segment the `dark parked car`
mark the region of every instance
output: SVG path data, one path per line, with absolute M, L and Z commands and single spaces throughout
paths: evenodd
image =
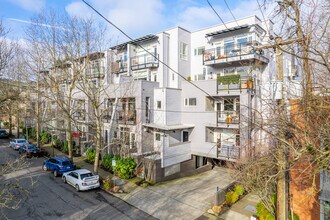
M 6 130 L 2 129 L 0 129 L 0 138 L 9 138 L 9 135 Z
M 30 157 L 39 155 L 37 153 L 37 147 L 31 144 L 27 144 L 25 145 L 20 146 L 19 151 L 18 149 L 20 155 L 21 154 L 25 154 L 25 156 L 30 158 Z
M 44 161 L 43 164 L 43 170 L 47 171 L 48 170 L 53 171 L 55 177 L 59 175 L 59 174 L 63 174 L 65 172 L 71 171 L 75 169 L 75 167 L 71 159 L 67 157 L 63 156 L 54 156 L 56 157 L 48 158 L 50 159 Z

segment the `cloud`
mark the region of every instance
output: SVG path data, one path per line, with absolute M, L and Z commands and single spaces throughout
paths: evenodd
M 80 2 L 73 2 L 65 7 L 66 12 L 71 16 L 74 17 L 81 17 L 79 18 L 87 17 L 91 17 L 93 14 L 92 10 L 86 5 L 84 3 Z
M 166 23 L 165 17 L 163 16 L 164 8 L 164 3 L 160 0 L 141 0 L 137 1 L 125 0 L 118 1 L 110 0 L 106 1 L 100 0 L 90 0 L 89 3 L 97 10 L 108 19 L 125 32 L 134 37 L 138 37 L 145 34 L 155 32 L 161 31 L 164 27 Z M 71 16 L 85 17 L 93 15 L 94 18 L 98 16 L 82 2 L 73 2 L 65 7 L 67 13 Z
M 34 12 L 37 12 L 44 7 L 45 7 L 45 0 L 7 0 L 10 2 L 26 10 Z

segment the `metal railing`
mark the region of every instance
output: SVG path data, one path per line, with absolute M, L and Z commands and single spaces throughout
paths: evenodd
M 101 67 L 95 68 L 87 68 L 86 71 L 86 77 L 92 78 L 96 78 L 103 77 L 105 73 L 105 69 L 102 65 Z
M 234 124 L 238 124 L 240 122 L 240 118 L 239 111 L 217 111 L 217 123 L 221 123 Z
M 105 113 L 104 111 L 102 118 L 103 122 L 109 123 L 111 120 L 112 116 L 112 112 L 110 111 L 106 111 Z
M 254 89 L 254 80 L 247 76 L 240 76 L 239 81 L 238 79 L 237 83 L 232 83 L 224 84 L 218 81 L 217 86 L 218 84 L 218 91 L 223 90 L 232 90 L 249 89 Z
M 131 60 L 131 69 L 134 70 L 142 69 L 146 68 L 157 67 L 159 66 L 159 60 L 158 62 L 159 54 L 154 54 L 154 56 L 150 55 L 149 53 L 145 53 L 145 54 L 137 56 L 132 57 Z M 156 56 L 157 58 L 157 59 L 155 58 Z
M 221 145 L 218 149 L 218 157 L 225 157 L 229 159 L 238 159 L 240 156 L 240 150 L 237 146 L 233 145 L 229 145 L 223 144 L 225 145 Z
M 239 57 L 241 58 L 237 60 L 241 60 L 242 56 L 253 54 L 256 54 L 261 56 L 265 55 L 263 51 L 258 51 L 254 49 L 257 46 L 261 44 L 257 42 L 246 42 L 248 43 L 233 44 L 235 43 L 230 44 L 226 44 L 228 45 L 205 50 L 203 54 L 203 63 L 211 61 L 221 60 L 233 57 Z
M 111 73 L 118 73 L 127 72 L 127 61 L 118 61 L 116 62 L 112 62 L 111 65 Z
M 85 120 L 86 116 L 86 111 L 82 109 L 79 109 L 75 110 L 75 111 L 73 115 L 74 118 L 78 120 Z
M 121 123 L 130 123 L 135 124 L 136 122 L 136 110 L 131 110 L 127 111 L 121 110 L 122 111 L 118 111 L 117 114 L 118 121 Z

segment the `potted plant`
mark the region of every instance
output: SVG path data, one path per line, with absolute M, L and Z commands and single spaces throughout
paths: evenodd
M 231 115 L 227 114 L 226 123 L 228 124 L 232 122 L 232 118 Z

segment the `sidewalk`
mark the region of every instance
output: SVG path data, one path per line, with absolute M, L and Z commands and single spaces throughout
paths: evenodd
M 218 217 L 206 213 L 212 206 L 215 192 L 217 187 L 224 188 L 234 181 L 232 177 L 233 170 L 220 167 L 215 167 L 214 169 L 206 172 L 195 175 L 161 183 L 145 188 L 138 186 L 132 181 L 118 179 L 117 183 L 125 193 L 113 193 L 113 195 L 144 211 L 149 214 L 159 219 L 184 220 L 196 219 L 203 220 L 209 219 L 214 220 L 220 219 L 249 220 L 254 213 L 248 210 L 254 208 L 259 199 L 253 195 L 247 195 L 241 200 L 232 206 L 230 210 Z M 83 157 L 74 157 L 74 163 L 86 169 L 93 170 L 93 165 L 85 162 Z M 102 178 L 113 177 L 112 174 L 99 168 L 99 174 Z M 55 155 L 65 155 L 65 154 L 54 148 Z M 49 147 L 45 147 L 50 153 L 52 149 Z

